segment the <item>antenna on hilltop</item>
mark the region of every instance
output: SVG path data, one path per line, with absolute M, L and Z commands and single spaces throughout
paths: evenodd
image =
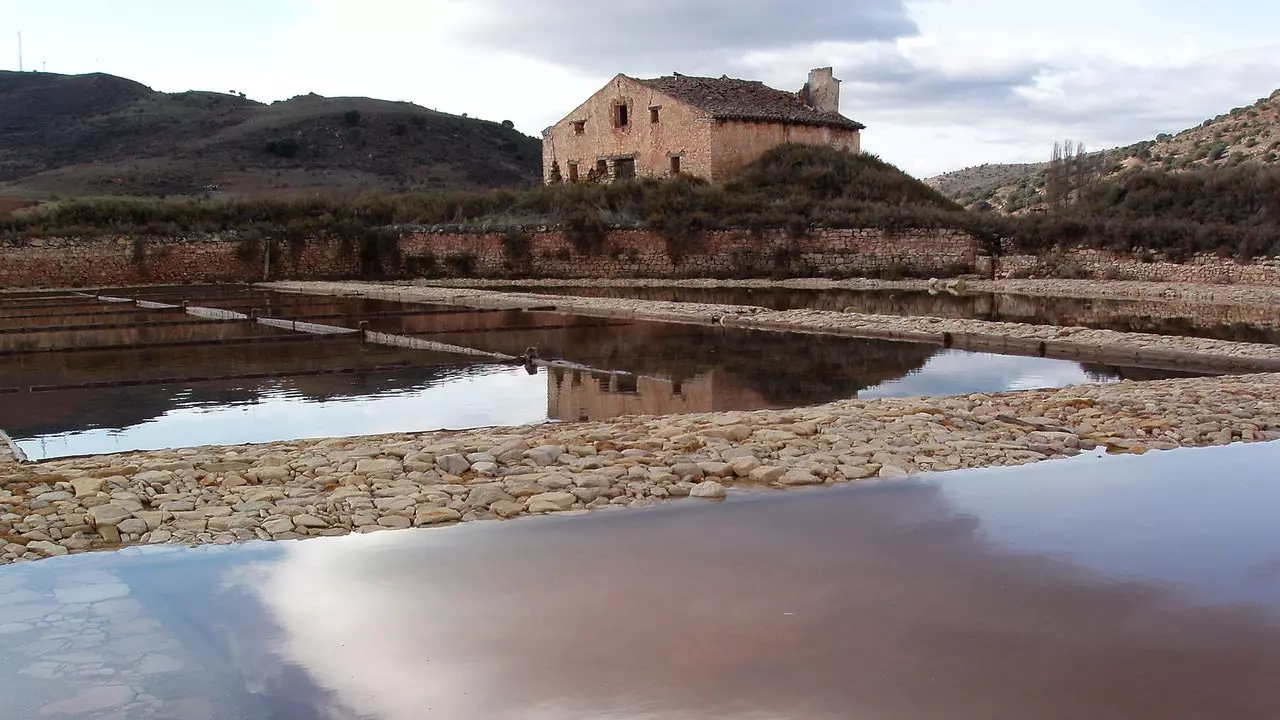
M 23 72 L 23 60 L 22 39 L 22 35 L 21 31 L 17 31 L 18 51 L 18 68 L 19 72 Z

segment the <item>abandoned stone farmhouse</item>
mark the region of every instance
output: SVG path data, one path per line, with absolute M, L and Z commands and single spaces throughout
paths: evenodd
M 768 87 L 761 82 L 729 78 L 696 77 L 677 74 L 651 79 L 639 79 L 620 74 L 562 120 L 543 131 L 543 173 L 545 182 L 609 181 L 643 176 L 666 177 L 682 173 L 718 182 L 724 180 L 768 150 L 784 143 L 824 144 L 856 152 L 860 150 L 860 132 L 865 126 L 839 114 L 839 83 L 830 67 L 811 70 L 807 83 L 796 93 Z

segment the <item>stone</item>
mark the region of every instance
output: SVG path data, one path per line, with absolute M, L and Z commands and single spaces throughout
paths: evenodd
M 509 464 L 517 462 L 524 456 L 524 452 L 530 449 L 529 443 L 522 439 L 514 439 L 503 443 L 489 450 L 489 454 L 493 456 L 497 462 Z
M 885 464 L 879 468 L 877 475 L 882 478 L 899 478 L 909 475 L 908 471 L 898 466 L 889 464 Z
M 362 458 L 357 461 L 355 469 L 355 473 L 368 477 L 379 474 L 389 474 L 393 475 L 400 474 L 403 470 L 402 462 L 398 459 L 393 458 L 387 459 Z
M 149 531 L 148 524 L 143 520 L 135 518 L 130 518 L 121 521 L 117 526 L 119 533 L 140 535 Z
M 395 529 L 402 529 L 411 527 L 413 523 L 409 518 L 398 515 L 389 515 L 378 519 L 377 524 L 383 527 Z
M 777 478 L 777 483 L 787 486 L 797 486 L 821 484 L 823 480 L 814 474 L 806 470 L 798 469 L 793 469 L 785 472 Z
M 837 472 L 847 480 L 853 481 L 863 479 L 875 475 L 879 469 L 878 467 L 869 465 L 842 465 L 838 467 Z
M 104 504 L 89 509 L 87 514 L 92 525 L 99 528 L 118 525 L 122 521 L 132 517 L 133 511 L 114 503 Z
M 705 475 L 700 465 L 694 463 L 682 462 L 674 464 L 670 467 L 670 472 L 682 479 L 691 477 L 696 478 L 701 478 Z
M 510 495 L 497 486 L 482 486 L 471 489 L 466 498 L 466 502 L 473 507 L 480 508 L 487 508 L 494 503 L 500 501 L 513 501 L 514 497 Z
M 229 488 L 234 488 L 244 486 L 248 484 L 248 481 L 242 476 L 236 473 L 228 473 L 221 481 L 221 486 Z
M 509 518 L 517 516 L 525 512 L 525 504 L 511 500 L 498 500 L 488 507 L 496 516 L 503 518 Z
M 274 536 L 283 533 L 294 531 L 294 522 L 289 516 L 274 516 L 265 521 L 261 525 L 262 529 Z
M 728 464 L 734 475 L 738 477 L 749 477 L 752 471 L 762 466 L 761 462 L 753 456 L 749 457 L 739 457 L 731 460 Z
M 275 465 L 274 466 L 254 467 L 248 469 L 247 475 L 251 481 L 255 483 L 272 482 L 281 482 L 289 480 L 292 476 L 292 472 L 287 466 Z
M 724 462 L 705 461 L 698 463 L 698 467 L 701 469 L 704 476 L 724 478 L 732 476 L 734 473 L 729 464 Z
M 499 466 L 493 462 L 480 461 L 472 464 L 471 469 L 478 474 L 489 476 L 496 474 Z
M 459 521 L 462 515 L 456 510 L 447 508 L 427 507 L 423 507 L 416 512 L 413 521 L 413 525 L 418 526 L 426 526 Z
M 67 548 L 54 542 L 46 541 L 33 541 L 26 544 L 26 550 L 36 552 L 47 557 L 65 555 L 69 552 Z
M 460 454 L 454 453 L 436 457 L 435 462 L 439 469 L 448 474 L 458 476 L 470 469 L 470 464 L 466 458 Z
M 727 490 L 722 484 L 714 480 L 707 480 L 697 484 L 689 490 L 689 496 L 692 497 L 710 499 L 720 499 L 727 496 Z
M 540 466 L 548 466 L 556 463 L 560 458 L 562 454 L 561 447 L 554 445 L 543 445 L 524 451 L 523 456 Z
M 748 477 L 751 481 L 759 483 L 772 483 L 777 481 L 786 473 L 786 468 L 778 466 L 762 466 L 750 471 Z
M 82 477 L 73 479 L 71 482 L 76 498 L 83 498 L 100 492 L 106 484 L 106 478 Z
M 569 509 L 577 499 L 572 493 L 556 491 L 543 493 L 530 497 L 527 505 L 529 513 L 536 513 L 555 512 Z
M 292 518 L 295 527 L 314 528 L 325 528 L 329 527 L 329 523 L 313 515 L 304 513 L 304 514 L 297 515 Z
M 195 502 L 192 500 L 176 500 L 163 502 L 158 506 L 160 511 L 176 513 L 179 512 L 189 512 L 195 510 Z

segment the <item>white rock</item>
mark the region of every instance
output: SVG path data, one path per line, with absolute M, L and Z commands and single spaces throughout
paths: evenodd
M 577 499 L 572 493 L 557 491 L 543 493 L 530 497 L 528 501 L 528 511 L 532 513 L 555 512 L 569 509 Z
M 729 462 L 729 466 L 737 477 L 749 477 L 751 472 L 762 466 L 761 462 L 753 456 L 749 457 L 741 457 L 735 458 Z
M 379 474 L 398 474 L 402 472 L 403 468 L 401 461 L 395 458 L 387 459 L 379 459 L 365 458 L 357 461 L 355 473 L 362 475 L 369 476 Z
M 293 517 L 293 523 L 296 527 L 315 528 L 325 528 L 329 527 L 329 523 L 313 515 L 304 513 Z
M 884 478 L 893 478 L 904 477 L 910 474 L 906 470 L 894 465 L 888 465 L 886 464 L 881 467 L 878 472 L 878 476 Z
M 707 480 L 697 484 L 689 490 L 689 496 L 692 497 L 712 499 L 719 499 L 727 496 L 727 489 L 720 483 L 713 480 Z
M 149 531 L 148 524 L 143 520 L 135 518 L 130 518 L 121 521 L 117 526 L 118 531 L 123 533 L 140 535 Z
M 276 466 L 256 467 L 250 468 L 247 472 L 249 479 L 255 483 L 270 482 L 278 482 L 285 481 L 291 478 L 292 472 L 287 466 L 275 465 Z

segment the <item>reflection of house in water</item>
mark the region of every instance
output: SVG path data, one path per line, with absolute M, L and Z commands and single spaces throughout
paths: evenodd
M 716 411 L 761 409 L 778 406 L 769 402 L 759 393 L 734 383 L 730 375 L 721 371 L 712 370 L 681 381 L 673 381 L 653 377 L 597 371 L 551 368 L 548 374 L 548 417 L 568 421 L 596 420 L 628 415 L 660 415 Z

